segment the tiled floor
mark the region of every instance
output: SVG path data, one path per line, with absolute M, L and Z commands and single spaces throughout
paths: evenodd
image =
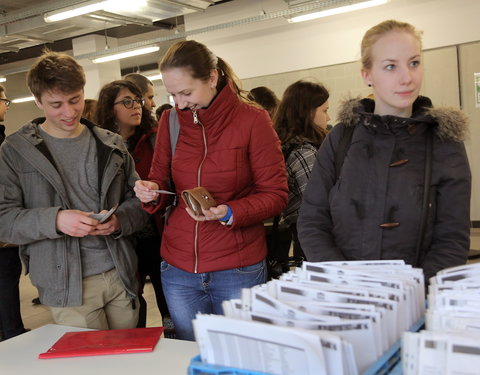
M 32 329 L 39 327 L 52 322 L 48 308 L 42 305 L 33 305 L 31 301 L 37 296 L 37 290 L 32 286 L 28 277 L 22 276 L 20 284 L 21 294 L 21 309 L 25 327 Z M 149 282 L 144 289 L 144 296 L 147 302 L 147 326 L 161 326 L 161 316 L 156 305 L 155 296 L 153 288 Z M 471 236 L 471 249 L 475 249 L 480 250 L 480 228 L 472 229 Z

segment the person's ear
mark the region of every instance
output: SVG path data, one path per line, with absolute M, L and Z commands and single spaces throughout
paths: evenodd
M 363 80 L 367 86 L 372 87 L 372 81 L 371 83 L 370 73 L 369 71 L 365 69 L 361 69 L 361 75 L 363 79 Z
M 40 99 L 36 97 L 35 98 L 35 103 L 39 109 L 43 111 L 43 104 L 42 104 Z
M 219 74 L 217 69 L 212 69 L 210 72 L 210 83 L 212 88 L 216 88 L 218 82 Z

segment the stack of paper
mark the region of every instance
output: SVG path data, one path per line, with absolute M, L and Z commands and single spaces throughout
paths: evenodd
M 428 304 L 429 307 L 426 316 L 426 329 L 434 331 L 480 331 L 480 263 L 473 264 L 449 268 L 438 272 L 436 276 L 431 279 L 431 283 L 429 287 Z
M 225 316 L 198 315 L 194 323 L 195 331 L 203 362 L 275 374 L 357 374 L 364 371 L 401 337 L 402 333 L 424 315 L 424 283 L 422 271 L 397 260 L 391 261 L 304 263 L 302 267 L 285 274 L 281 278 L 253 288 L 243 290 L 241 299 L 226 301 L 223 305 Z
M 480 263 L 449 268 L 438 272 L 436 276 L 430 279 L 428 299 L 428 309 L 425 317 L 427 330 L 419 333 L 405 333 L 403 337 L 402 359 L 403 371 L 405 375 L 424 374 L 480 374 Z

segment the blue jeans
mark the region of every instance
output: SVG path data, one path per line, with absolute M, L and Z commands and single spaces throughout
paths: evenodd
M 266 264 L 264 260 L 254 265 L 219 271 L 197 274 L 184 271 L 169 264 L 163 260 L 161 264 L 161 270 L 162 284 L 167 303 L 175 328 L 176 338 L 184 340 L 195 340 L 192 323 L 197 312 L 208 314 L 224 314 L 221 305 L 223 301 L 240 297 L 242 288 L 248 288 L 266 282 Z

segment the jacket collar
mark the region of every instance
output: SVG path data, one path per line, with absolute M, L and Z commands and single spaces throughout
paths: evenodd
M 240 101 L 232 86 L 232 82 L 228 80 L 227 82 L 214 98 L 207 108 L 201 108 L 196 110 L 199 121 L 205 126 L 209 128 L 213 126 L 217 127 L 225 126 L 226 122 L 220 120 L 230 115 L 232 111 L 240 104 Z M 185 110 L 178 110 L 178 106 L 176 109 L 180 119 L 182 119 L 182 123 L 193 123 L 193 117 L 192 110 L 189 109 Z
M 121 140 L 120 136 L 112 137 L 115 133 L 105 129 L 100 128 L 93 123 L 83 118 L 82 117 L 81 123 L 87 127 L 92 133 L 94 137 L 106 146 L 115 149 L 119 150 L 121 152 L 125 153 L 126 149 Z M 39 125 L 45 121 L 45 117 L 41 117 L 35 119 L 28 123 L 17 132 L 26 139 L 31 143 L 36 146 L 43 141 L 39 131 Z
M 466 137 L 468 125 L 468 118 L 460 111 L 453 108 L 433 108 L 431 100 L 427 97 L 419 96 L 413 105 L 412 113 L 412 117 L 408 118 L 404 118 L 395 116 L 381 116 L 373 114 L 374 106 L 374 101 L 370 99 L 351 98 L 343 102 L 340 109 L 338 117 L 339 121 L 347 126 L 354 126 L 361 123 L 367 126 L 371 124 L 380 125 L 384 128 L 390 126 L 403 126 L 416 125 L 421 123 L 436 127 L 436 133 L 440 138 L 453 140 L 459 142 L 464 141 Z

